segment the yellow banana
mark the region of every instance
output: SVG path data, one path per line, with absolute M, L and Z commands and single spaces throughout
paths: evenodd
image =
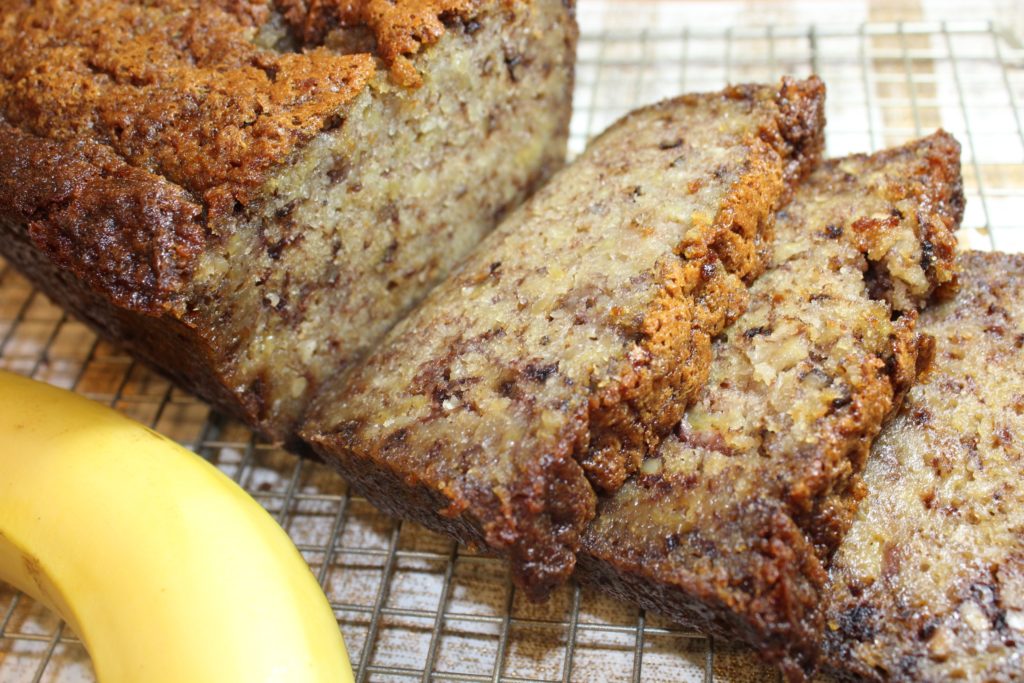
M 0 371 L 0 578 L 58 612 L 83 641 L 101 683 L 299 683 L 352 681 L 351 669 L 334 615 L 321 589 L 290 539 L 258 503 L 212 465 L 171 441 L 105 407 L 67 391 Z

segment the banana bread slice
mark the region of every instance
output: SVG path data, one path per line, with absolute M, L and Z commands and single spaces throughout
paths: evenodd
M 792 679 L 801 679 L 816 666 L 823 616 L 819 604 L 825 576 L 822 562 L 850 517 L 840 509 L 861 495 L 855 477 L 881 424 L 915 377 L 923 343 L 915 332 L 916 311 L 939 289 L 954 283 L 954 231 L 963 213 L 958 143 L 942 132 L 894 150 L 826 162 L 799 187 L 792 203 L 778 215 L 773 262 L 751 288 L 749 309 L 715 341 L 708 384 L 683 416 L 678 430 L 616 495 L 602 502 L 584 538 L 579 560 L 582 578 L 616 595 L 709 633 L 745 640 Z
M 364 364 L 319 395 L 301 434 L 380 508 L 510 556 L 515 580 L 532 597 L 541 598 L 571 573 L 581 530 L 593 515 L 595 496 L 586 474 L 602 489 L 614 490 L 678 418 L 681 409 L 706 379 L 710 339 L 743 308 L 746 281 L 761 272 L 775 214 L 793 184 L 817 161 L 822 141 L 823 87 L 818 80 L 785 81 L 779 86 L 742 86 L 711 94 L 688 95 L 633 112 L 596 138 L 580 158 L 507 219 L 425 303 L 395 328 Z
M 0 2 L 0 251 L 47 294 L 144 361 L 273 440 L 286 439 L 323 378 L 355 362 L 508 211 L 563 163 L 570 110 L 576 30 L 571 2 L 560 0 L 425 0 L 326 2 L 251 0 L 84 0 L 73 2 Z
M 919 328 L 935 338 L 935 361 L 926 378 L 909 392 L 901 409 L 876 440 L 864 472 L 867 494 L 830 568 L 829 607 L 825 638 L 828 670 L 842 679 L 879 681 L 1020 681 L 1024 670 L 1024 255 L 974 252 L 961 255 L 961 288 L 957 298 L 923 313 Z

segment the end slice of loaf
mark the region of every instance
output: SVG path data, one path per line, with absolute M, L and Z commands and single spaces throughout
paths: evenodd
M 961 289 L 955 299 L 925 311 L 918 327 L 935 338 L 935 360 L 924 380 L 909 392 L 902 407 L 875 442 L 863 478 L 868 492 L 831 566 L 825 639 L 828 670 L 842 679 L 876 681 L 1019 681 L 1024 670 L 1024 255 L 974 252 L 961 256 Z
M 594 140 L 582 156 L 504 222 L 425 303 L 399 324 L 362 366 L 319 396 L 302 435 L 378 507 L 511 557 L 515 581 L 533 598 L 541 598 L 571 574 L 581 531 L 594 513 L 594 488 L 614 491 L 669 429 L 706 378 L 711 338 L 743 309 L 746 285 L 762 270 L 776 211 L 789 195 L 789 188 L 817 162 L 822 143 L 823 87 L 816 78 L 773 86 L 740 86 L 717 93 L 684 96 L 631 113 Z
M 602 502 L 584 538 L 579 564 L 583 578 L 615 595 L 707 632 L 746 641 L 793 679 L 800 679 L 816 667 L 822 623 L 821 592 L 825 577 L 823 561 L 850 521 L 845 509 L 861 496 L 856 476 L 883 421 L 915 378 L 922 343 L 915 332 L 916 310 L 955 279 L 953 233 L 963 213 L 958 143 L 943 132 L 899 148 L 826 162 L 798 188 L 793 202 L 779 214 L 771 267 L 751 286 L 749 309 L 714 342 L 709 383 L 683 416 L 678 430 L 617 494 Z
M 570 110 L 576 31 L 571 4 L 557 0 L 413 0 L 394 7 L 377 2 L 307 3 L 300 0 L 239 2 L 84 0 L 72 3 L 20 3 L 0 18 L 0 252 L 48 295 L 145 362 L 273 440 L 287 439 L 321 381 L 353 364 L 510 210 L 563 163 Z

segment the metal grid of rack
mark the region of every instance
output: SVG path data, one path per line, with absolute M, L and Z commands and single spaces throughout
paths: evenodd
M 712 640 L 586 590 L 570 585 L 543 606 L 529 603 L 512 588 L 502 562 L 483 557 L 419 527 L 390 520 L 354 494 L 332 472 L 257 441 L 242 426 L 219 415 L 105 343 L 36 292 L 10 267 L 0 260 L 0 366 L 72 389 L 113 406 L 194 449 L 240 483 L 286 527 L 328 594 L 349 647 L 358 681 L 593 681 L 775 680 L 776 676 L 741 648 Z M 581 37 L 570 150 L 576 154 L 589 138 L 634 106 L 686 91 L 718 89 L 726 82 L 775 80 L 782 74 L 820 73 L 829 88 L 829 153 L 834 155 L 878 149 L 942 126 L 962 140 L 968 210 L 961 236 L 964 247 L 1024 251 L 1024 140 L 1024 48 L 993 24 L 958 22 L 715 29 L 586 30 Z M 88 659 L 78 639 L 42 607 L 0 585 L 0 681 L 93 681 Z

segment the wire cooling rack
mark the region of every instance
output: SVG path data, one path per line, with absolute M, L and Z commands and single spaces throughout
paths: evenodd
M 327 593 L 345 637 L 359 681 L 598 681 L 775 680 L 776 676 L 740 647 L 712 640 L 573 585 L 565 588 L 544 605 L 529 604 L 512 588 L 503 563 L 477 555 L 415 525 L 396 522 L 379 513 L 328 470 L 256 441 L 242 426 L 219 415 L 104 342 L 37 293 L 10 267 L 0 260 L 0 366 L 73 389 L 148 424 L 208 458 L 259 500 L 288 530 Z M 960 238 L 966 247 L 1024 251 L 1024 114 L 1024 51 L 1011 34 L 990 23 L 880 23 L 720 29 L 677 28 L 655 22 L 648 30 L 587 30 L 583 21 L 570 146 L 576 154 L 590 137 L 632 107 L 682 92 L 718 89 L 726 82 L 773 81 L 783 74 L 819 73 L 828 85 L 828 144 L 831 155 L 878 149 L 943 126 L 962 141 L 968 211 Z M 26 598 L 0 586 L 0 682 L 93 681 L 88 658 L 78 640 L 56 618 Z

